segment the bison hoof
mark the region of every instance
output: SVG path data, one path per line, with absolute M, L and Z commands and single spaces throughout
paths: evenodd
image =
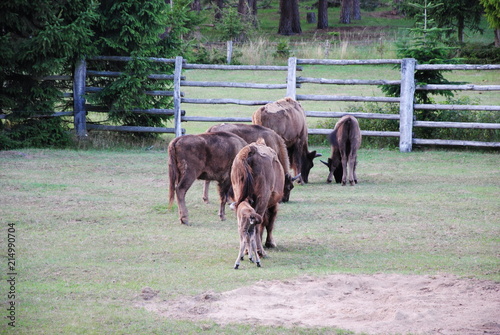
M 239 264 L 236 264 L 234 267 L 234 269 L 238 269 L 239 268 Z
M 266 242 L 265 245 L 266 248 L 275 248 L 277 246 L 275 242 L 274 241 L 272 242 Z
M 259 262 L 255 263 L 257 264 L 257 267 L 261 267 L 261 263 Z
M 332 183 L 332 180 L 328 180 L 328 178 L 326 182 L 329 184 Z

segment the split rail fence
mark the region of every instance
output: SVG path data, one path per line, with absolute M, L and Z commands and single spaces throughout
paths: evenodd
M 286 90 L 286 95 L 298 101 L 349 101 L 395 103 L 399 104 L 399 114 L 359 113 L 316 111 L 305 111 L 307 117 L 338 118 L 346 114 L 351 114 L 358 118 L 399 120 L 399 131 L 362 131 L 363 136 L 378 136 L 399 137 L 399 147 L 401 152 L 411 152 L 413 144 L 420 145 L 440 145 L 490 147 L 500 147 L 500 142 L 490 142 L 413 138 L 413 127 L 432 127 L 482 129 L 500 130 L 500 123 L 442 122 L 420 121 L 415 119 L 414 110 L 453 110 L 500 111 L 500 106 L 490 105 L 464 105 L 414 104 L 415 90 L 460 90 L 483 91 L 500 91 L 500 85 L 416 85 L 414 73 L 418 70 L 500 70 L 500 65 L 418 65 L 415 59 L 341 60 L 319 59 L 299 59 L 292 57 L 288 59 L 288 66 L 224 65 L 188 64 L 181 56 L 174 59 L 149 58 L 150 61 L 175 64 L 174 75 L 152 74 L 150 78 L 173 81 L 173 91 L 151 91 L 144 94 L 168 96 L 173 96 L 173 109 L 134 110 L 138 113 L 162 114 L 173 116 L 173 128 L 126 126 L 115 126 L 87 124 L 86 114 L 93 107 L 86 105 L 85 95 L 103 89 L 86 86 L 87 76 L 118 77 L 121 73 L 88 70 L 85 59 L 77 63 L 73 78 L 73 86 L 74 112 L 54 113 L 54 116 L 73 115 L 76 135 L 80 138 L 87 136 L 87 130 L 97 130 L 139 132 L 173 133 L 177 137 L 187 132 L 182 127 L 182 121 L 213 122 L 252 122 L 250 117 L 216 117 L 191 115 L 180 108 L 190 104 L 229 104 L 261 106 L 273 101 L 255 101 L 226 98 L 201 99 L 194 97 L 185 97 L 181 87 L 223 87 L 272 90 Z M 301 77 L 296 74 L 306 65 L 368 65 L 387 64 L 400 65 L 401 80 L 386 80 L 334 79 Z M 281 71 L 287 74 L 286 84 L 268 84 L 225 82 L 190 81 L 181 75 L 184 69 L 235 71 Z M 401 97 L 344 96 L 332 95 L 312 95 L 298 94 L 297 88 L 306 83 L 329 85 L 400 85 Z M 90 58 L 94 61 L 130 61 L 131 57 L 113 57 L 101 56 Z M 319 129 L 309 128 L 309 134 L 328 134 L 332 129 Z M 45 79 L 61 80 L 61 77 L 55 77 Z

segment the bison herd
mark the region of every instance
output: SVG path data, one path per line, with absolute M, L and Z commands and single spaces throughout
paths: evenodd
M 221 220 L 225 220 L 225 206 L 229 198 L 233 201 L 231 206 L 236 212 L 240 237 L 240 249 L 234 268 L 238 269 L 246 249 L 250 260 L 260 266 L 260 256 L 266 257 L 264 246 L 271 248 L 276 246 L 272 233 L 280 202 L 287 202 L 296 180 L 301 184 L 307 183 L 310 171 L 314 165 L 313 159 L 322 155 L 308 149 L 308 131 L 305 112 L 297 101 L 290 98 L 285 98 L 261 107 L 252 116 L 253 124 L 222 124 L 211 127 L 203 134 L 182 136 L 173 140 L 168 147 L 169 199 L 170 207 L 176 195 L 180 220 L 182 224 L 189 224 L 188 212 L 185 201 L 186 193 L 196 179 L 205 180 L 203 200 L 208 203 L 208 189 L 210 180 L 217 181 L 220 203 L 219 216 Z M 356 171 L 357 151 L 361 143 L 361 133 L 358 122 L 354 116 L 346 115 L 338 121 L 333 131 L 328 137 L 331 144 L 331 156 L 327 162 L 321 161 L 329 168 L 328 183 L 335 181 L 345 186 L 348 179 L 351 186 L 357 183 Z M 266 243 L 262 242 L 264 229 L 267 231 Z

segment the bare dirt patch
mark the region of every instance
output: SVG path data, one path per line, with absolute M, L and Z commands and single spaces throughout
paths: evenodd
M 139 306 L 168 318 L 186 319 L 195 321 L 210 320 L 222 325 L 230 323 L 249 323 L 262 325 L 292 327 L 333 327 L 370 334 L 488 334 L 500 334 L 500 283 L 473 279 L 462 279 L 452 275 L 418 276 L 391 274 L 361 275 L 349 275 L 339 274 L 319 278 L 307 276 L 288 281 L 260 281 L 253 285 L 221 293 L 206 292 L 198 296 L 183 297 L 175 300 L 163 301 L 159 299 L 140 299 Z

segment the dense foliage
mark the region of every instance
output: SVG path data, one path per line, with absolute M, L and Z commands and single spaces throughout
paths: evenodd
M 45 77 L 53 75 L 71 76 L 76 60 L 82 57 L 96 55 L 134 56 L 134 61 L 122 64 L 100 63 L 95 69 L 123 71 L 124 75 L 115 80 L 93 80 L 87 85 L 110 84 L 101 94 L 87 98 L 109 109 L 109 120 L 118 124 L 151 125 L 162 125 L 166 117 L 132 113 L 133 109 L 168 108 L 171 102 L 169 98 L 143 95 L 146 90 L 167 89 L 165 82 L 154 81 L 146 78 L 151 71 L 169 71 L 168 66 L 153 66 L 142 58 L 151 56 L 168 58 L 179 55 L 188 55 L 190 45 L 184 38 L 198 22 L 194 14 L 189 13 L 188 1 L 176 1 L 173 9 L 162 0 L 138 1 L 134 0 L 102 1 L 89 0 L 69 1 L 39 0 L 33 1 L 14 0 L 0 2 L 0 82 L 0 114 L 6 114 L 6 120 L 0 123 L 0 149 L 5 149 L 24 146 L 63 146 L 71 140 L 70 125 L 61 118 L 39 117 L 59 111 L 72 110 L 72 103 L 63 99 L 62 92 L 71 90 L 71 82 L 58 80 L 40 80 Z
M 42 81 L 41 78 L 52 75 L 71 74 L 72 65 L 79 56 L 92 51 L 92 26 L 97 20 L 96 8 L 92 0 L 73 2 L 63 2 L 46 0 L 28 1 L 13 0 L 0 3 L 0 79 L 0 114 L 6 114 L 6 121 L 0 124 L 0 149 L 4 149 L 22 146 L 62 146 L 70 140 L 64 123 L 60 118 L 41 118 L 36 116 L 51 114 L 57 109 L 64 110 L 70 108 L 63 103 L 61 91 L 68 88 L 64 81 Z

